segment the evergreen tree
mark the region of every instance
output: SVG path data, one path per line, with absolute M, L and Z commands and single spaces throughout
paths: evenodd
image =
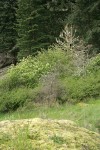
M 19 8 L 17 12 L 18 22 L 18 37 L 19 35 L 18 42 L 18 46 L 20 47 L 20 51 L 19 56 L 20 57 L 26 56 L 30 54 L 35 55 L 41 48 L 45 48 L 45 49 L 50 45 L 56 41 L 56 37 L 58 37 L 60 33 L 60 32 L 63 28 L 65 15 L 65 12 L 53 11 L 50 8 L 48 3 L 42 0 L 33 0 L 35 1 L 27 0 L 20 0 L 18 4 L 18 8 Z
M 7 53 L 14 47 L 16 43 L 16 39 L 17 33 L 15 28 L 16 18 L 16 6 L 17 8 L 16 0 L 15 1 L 11 0 L 3 0 L 1 1 L 0 2 L 0 52 Z
M 99 39 L 100 35 L 100 1 L 98 0 L 84 0 L 86 1 L 82 0 L 76 0 L 76 3 L 72 3 L 72 11 L 70 15 L 69 16 L 69 22 L 75 26 L 76 29 L 77 27 L 77 32 L 79 36 L 83 37 L 87 44 L 92 44 L 94 46 L 93 51 L 95 51 L 100 52 L 100 37 Z

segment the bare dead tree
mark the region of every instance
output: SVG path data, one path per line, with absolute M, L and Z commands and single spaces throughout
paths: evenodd
M 56 39 L 56 41 L 58 45 L 59 46 L 60 46 L 62 50 L 66 51 L 66 53 L 71 55 L 73 59 L 72 58 L 73 63 L 76 68 L 75 74 L 80 75 L 84 70 L 86 63 L 87 65 L 88 59 L 88 54 L 89 50 L 91 47 L 91 45 L 86 45 L 84 41 L 78 37 L 76 37 L 76 31 L 73 27 L 73 26 L 66 25 L 64 29 L 60 34 L 59 39 Z

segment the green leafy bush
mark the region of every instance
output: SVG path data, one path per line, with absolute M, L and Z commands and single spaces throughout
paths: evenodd
M 24 104 L 29 102 L 33 100 L 34 98 L 34 93 L 32 89 L 27 88 L 23 87 L 24 88 L 17 88 L 10 91 L 0 91 L 0 111 L 2 112 L 6 112 L 15 110 L 19 108 L 20 107 L 24 106 Z
M 99 71 L 100 69 L 100 54 L 96 55 L 95 57 L 91 58 L 86 68 L 87 73 L 95 73 Z
M 45 75 L 49 72 L 53 70 L 55 68 L 59 73 L 64 75 L 64 73 L 67 74 L 71 74 L 73 69 L 72 63 L 71 65 L 70 62 L 71 62 L 70 59 L 72 59 L 68 56 L 67 56 L 65 52 L 64 52 L 59 48 L 55 46 L 56 47 L 51 47 L 46 53 L 45 51 L 43 52 L 38 54 L 38 56 L 34 57 L 28 56 L 30 57 L 25 58 L 16 66 L 12 66 L 9 70 L 4 81 L 3 81 L 1 86 L 5 88 L 11 89 L 22 86 L 25 86 L 34 88 L 38 83 L 40 78 Z
M 62 83 L 64 90 L 65 88 L 65 95 L 63 96 L 66 101 L 78 102 L 79 101 L 85 100 L 89 98 L 96 98 L 100 96 L 100 73 L 98 70 L 98 73 L 94 74 L 90 74 L 85 76 L 77 77 L 68 77 L 64 79 L 62 79 L 64 80 L 60 82 Z
M 29 57 L 25 59 L 24 59 L 16 66 L 12 66 L 9 70 L 6 76 L 6 78 L 3 84 L 5 85 L 5 81 L 6 83 L 6 87 L 7 85 L 9 89 L 10 89 L 21 86 L 33 87 L 37 84 L 38 80 L 39 79 L 41 75 L 45 74 L 49 69 L 50 68 L 50 64 L 48 63 L 46 63 L 44 64 L 37 59 L 35 58 Z

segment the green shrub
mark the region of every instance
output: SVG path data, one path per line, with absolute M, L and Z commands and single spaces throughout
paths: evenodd
M 47 74 L 54 69 L 56 69 L 59 73 L 59 74 L 64 76 L 64 74 L 72 74 L 73 67 L 71 63 L 71 59 L 70 56 L 67 56 L 66 53 L 59 48 L 55 46 L 56 47 L 51 47 L 46 53 L 45 51 L 43 52 L 38 54 L 38 56 L 34 57 L 28 56 L 30 57 L 25 58 L 16 66 L 11 66 L 11 68 L 9 69 L 5 79 L 2 83 L 1 86 L 2 87 L 10 89 L 10 90 L 17 87 L 24 86 L 30 87 L 34 88 L 38 83 L 40 78 L 45 75 Z
M 63 97 L 61 93 L 60 97 L 60 101 L 69 101 L 76 102 L 88 99 L 89 98 L 95 98 L 100 97 L 100 54 L 96 56 L 91 59 L 90 60 L 85 69 L 84 74 L 83 74 L 79 76 L 66 76 L 66 77 L 61 79 L 60 83 L 62 86 L 64 92 L 63 93 Z
M 62 75 L 63 77 L 67 75 L 72 75 L 75 68 L 74 69 L 74 65 L 72 61 L 73 57 L 72 59 L 72 54 L 70 52 L 64 51 L 59 47 L 56 45 L 51 47 L 48 49 L 49 50 L 42 53 L 39 53 L 38 58 L 41 62 L 45 63 L 49 63 L 52 67 L 52 69 L 56 69 L 56 71 L 58 71 L 61 77 Z
M 100 69 L 100 54 L 96 55 L 95 57 L 91 58 L 86 68 L 86 72 L 89 73 L 95 73 L 99 71 Z
M 30 102 L 31 100 L 32 102 L 34 98 L 34 94 L 33 90 L 28 88 L 23 87 L 21 88 L 17 88 L 10 91 L 0 91 L 0 111 L 2 112 L 6 112 L 15 110 L 19 108 L 20 107 L 24 106 L 24 104 Z
M 84 76 L 80 77 L 71 77 L 63 79 L 63 81 L 61 82 L 65 90 L 65 95 L 63 96 L 66 101 L 77 101 L 77 102 L 81 100 L 84 100 L 88 98 L 93 98 L 91 97 L 95 98 L 100 96 L 100 72 L 96 73 L 98 74 L 90 74 L 86 76 L 82 77 Z
M 3 84 L 5 85 L 5 81 L 6 83 L 6 87 L 7 85 L 9 89 L 10 89 L 21 86 L 33 87 L 37 84 L 38 80 L 39 79 L 41 75 L 45 74 L 49 69 L 50 68 L 50 64 L 48 63 L 46 63 L 44 64 L 37 59 L 35 58 L 29 57 L 25 59 L 24 59 L 16 66 L 12 66 L 9 70 L 6 76 L 6 78 Z

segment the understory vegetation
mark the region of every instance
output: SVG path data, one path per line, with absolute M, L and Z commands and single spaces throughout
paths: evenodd
M 99 54 L 94 57 L 91 58 L 93 59 L 88 59 L 84 65 L 80 67 L 75 64 L 74 53 L 67 51 L 62 50 L 58 45 L 49 48 L 48 51 L 44 51 L 40 53 L 35 57 L 29 56 L 27 58 L 23 58 L 23 60 L 16 65 L 18 66 L 11 66 L 10 68 L 0 83 L 0 112 L 7 112 L 11 111 L 16 110 L 21 107 L 24 107 L 29 105 L 32 106 L 35 104 L 43 105 L 46 104 L 50 106 L 51 106 L 57 103 L 59 104 L 63 104 L 67 102 L 71 104 L 80 102 L 85 101 L 85 102 L 89 99 L 93 98 L 95 99 L 99 97 L 100 97 L 100 63 L 100 56 Z

